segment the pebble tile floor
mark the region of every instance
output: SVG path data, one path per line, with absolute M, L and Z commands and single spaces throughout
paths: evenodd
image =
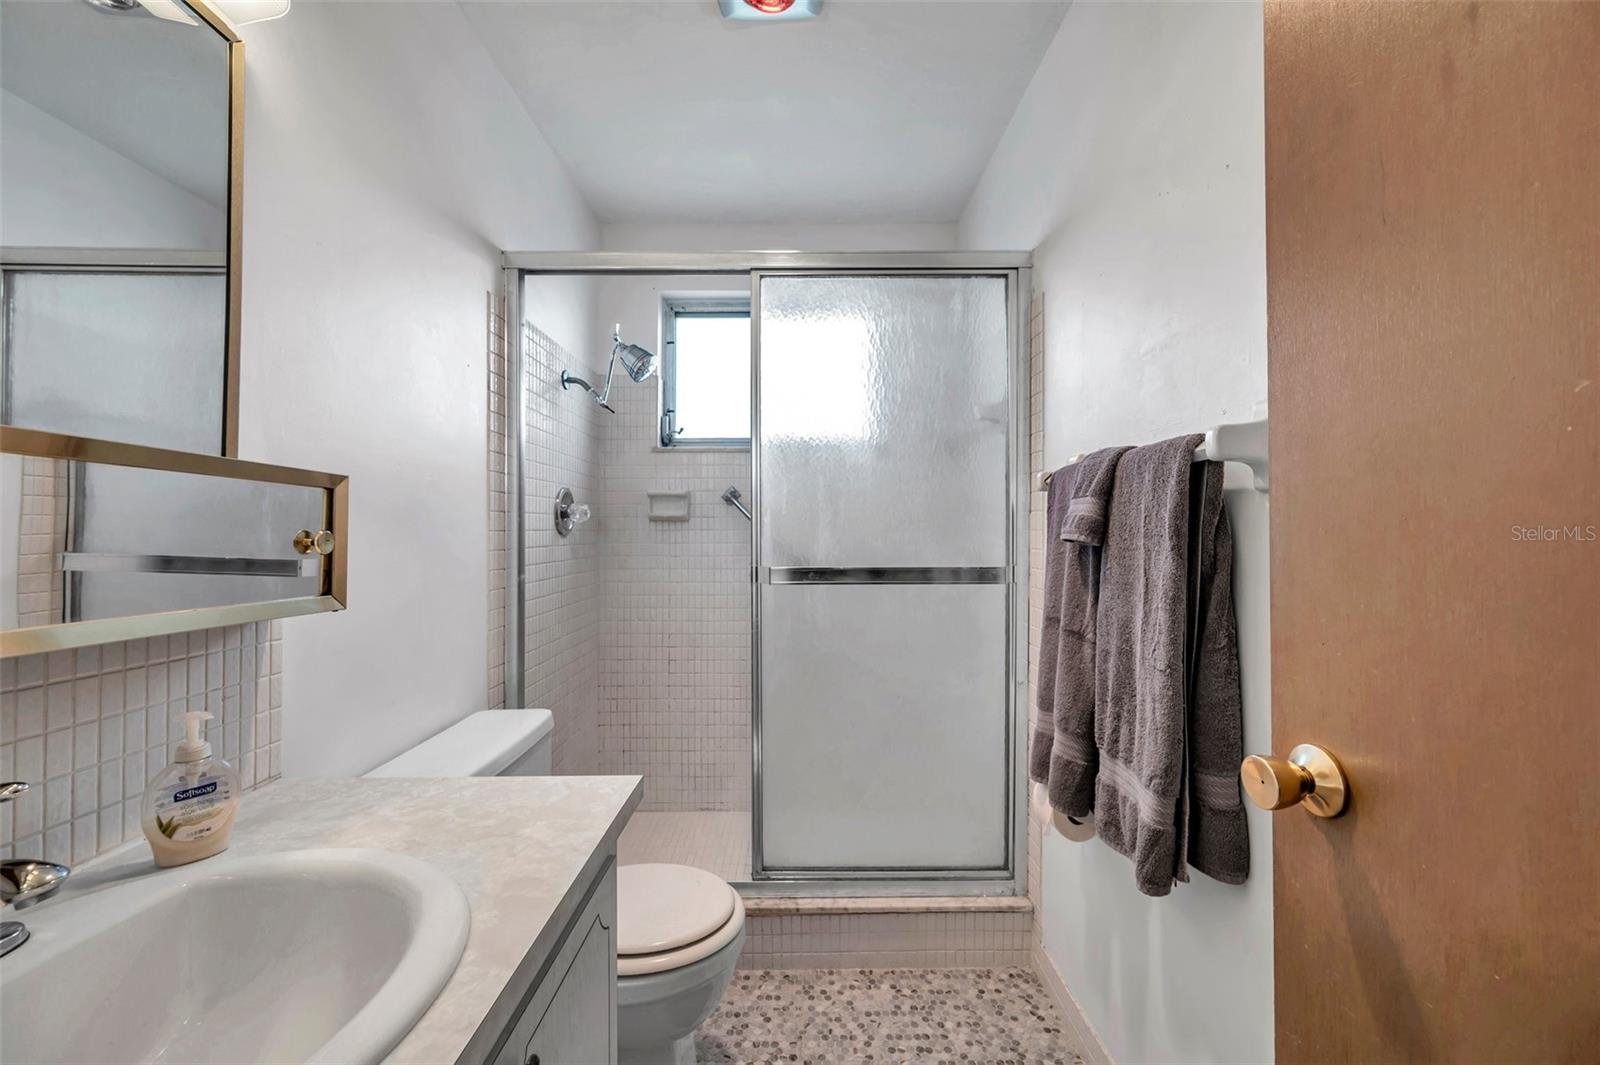
M 1081 1058 L 1047 991 L 1031 971 L 1019 968 L 987 969 L 849 970 L 743 970 L 736 972 L 718 1010 L 698 1029 L 696 1045 L 698 1065 L 757 1065 L 761 1063 L 813 1063 L 817 1065 L 979 1063 L 986 1065 L 1081 1065 Z

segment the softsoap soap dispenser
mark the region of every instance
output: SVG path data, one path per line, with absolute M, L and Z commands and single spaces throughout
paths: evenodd
M 150 842 L 157 864 L 164 867 L 181 865 L 212 856 L 227 848 L 239 802 L 240 782 L 236 771 L 221 759 L 212 757 L 212 747 L 203 737 L 203 722 L 213 717 L 204 711 L 190 711 L 179 716 L 186 726 L 186 739 L 178 745 L 175 761 L 158 775 L 144 794 L 142 827 Z

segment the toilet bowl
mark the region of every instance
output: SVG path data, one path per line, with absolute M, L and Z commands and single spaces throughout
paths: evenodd
M 744 938 L 745 912 L 742 899 L 730 885 L 707 871 L 680 865 L 654 863 L 622 866 L 618 871 L 618 1065 L 691 1065 L 695 1060 L 694 1031 L 716 1008 L 732 976 Z
M 708 872 L 687 866 L 655 863 L 623 866 L 617 870 L 618 1030 L 619 1065 L 685 1065 L 694 1061 L 694 1031 L 714 1011 L 732 977 L 744 938 L 745 910 L 741 897 L 729 884 Z M 552 719 L 548 709 L 479 711 L 370 772 L 371 777 L 534 776 L 549 774 Z

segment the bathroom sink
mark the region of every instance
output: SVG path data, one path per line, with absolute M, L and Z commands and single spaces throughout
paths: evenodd
M 0 963 L 0 1062 L 373 1062 L 392 1049 L 427 1009 L 459 963 L 470 925 L 470 909 L 460 886 L 436 869 L 415 859 L 378 851 L 332 849 L 235 858 L 226 855 L 105 888 L 44 902 L 17 915 L 32 931 L 30 940 Z

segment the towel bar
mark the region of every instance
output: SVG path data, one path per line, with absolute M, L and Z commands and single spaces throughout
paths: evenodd
M 1213 461 L 1236 462 L 1249 466 L 1254 474 L 1254 488 L 1265 493 L 1269 490 L 1268 431 L 1268 420 L 1263 418 L 1252 422 L 1221 424 L 1206 432 L 1205 439 L 1195 452 L 1194 462 Z M 1035 475 L 1034 489 L 1046 490 L 1054 473 L 1042 472 Z M 1065 465 L 1070 466 L 1084 458 L 1085 454 L 1074 455 Z

